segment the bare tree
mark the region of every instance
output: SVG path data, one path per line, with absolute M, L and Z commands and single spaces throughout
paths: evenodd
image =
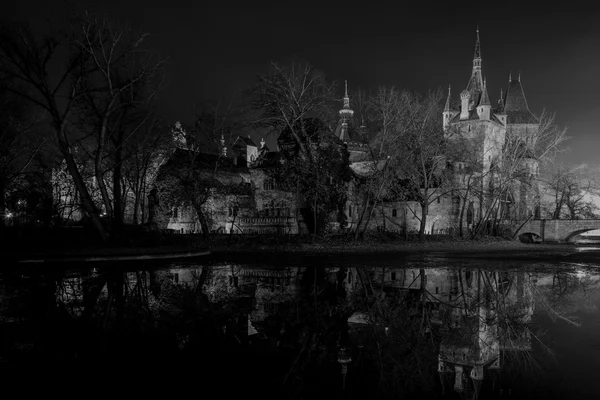
M 552 197 L 552 201 L 547 205 L 552 209 L 548 216 L 552 219 L 566 219 L 597 218 L 595 212 L 599 209 L 592 200 L 592 196 L 597 196 L 600 192 L 600 186 L 597 180 L 597 172 L 595 167 L 584 164 L 569 166 L 558 164 L 554 170 L 550 172 L 549 178 L 547 183 L 548 195 Z
M 441 111 L 440 105 L 442 97 L 441 91 L 430 94 L 415 105 L 411 112 L 411 116 L 407 120 L 408 124 L 404 127 L 405 132 L 395 145 L 399 146 L 402 153 L 401 160 L 403 161 L 401 168 L 405 176 L 418 184 L 418 190 L 414 191 L 413 195 L 420 206 L 420 226 L 419 233 L 421 240 L 425 233 L 429 205 L 448 190 L 448 184 L 451 180 L 452 175 L 446 170 L 448 139 L 444 134 L 441 124 L 436 119 Z
M 307 130 L 304 121 L 309 118 L 319 118 L 327 122 L 331 121 L 333 112 L 330 106 L 334 98 L 335 85 L 326 81 L 324 73 L 314 68 L 310 64 L 303 62 L 292 62 L 286 65 L 272 62 L 270 71 L 266 74 L 259 76 L 256 86 L 249 91 L 252 101 L 252 108 L 257 116 L 250 122 L 254 126 L 267 128 L 278 133 L 284 128 L 288 129 L 295 144 L 300 150 L 300 155 L 304 160 L 313 161 L 313 149 L 311 145 L 313 139 Z
M 124 28 L 118 28 L 105 18 L 96 18 L 86 14 L 71 19 L 69 29 L 39 37 L 27 26 L 3 27 L 0 49 L 0 73 L 4 79 L 11 79 L 27 87 L 27 91 L 13 90 L 45 111 L 50 119 L 56 145 L 66 162 L 67 168 L 80 195 L 84 211 L 91 219 L 102 239 L 106 241 L 111 235 L 110 229 L 102 221 L 99 208 L 90 193 L 88 186 L 79 169 L 73 150 L 78 144 L 91 155 L 95 168 L 95 175 L 105 209 L 112 217 L 114 207 L 104 178 L 103 163 L 112 140 L 113 150 L 120 151 L 127 135 L 117 129 L 125 109 L 152 99 L 155 91 L 149 89 L 158 77 L 164 61 L 158 59 L 145 47 L 147 34 L 136 35 Z
M 566 129 L 558 127 L 554 122 L 554 116 L 543 112 L 540 118 L 539 128 L 525 134 L 508 130 L 502 150 L 491 170 L 490 185 L 483 187 L 480 218 L 474 229 L 473 235 L 477 235 L 483 232 L 483 228 L 491 222 L 496 226 L 503 219 L 514 218 L 514 216 L 502 216 L 503 209 L 502 204 L 518 197 L 523 201 L 524 194 L 531 193 L 531 197 L 528 205 L 538 209 L 540 204 L 539 181 L 539 169 L 546 167 L 555 159 L 556 154 L 563 150 L 564 143 L 568 138 L 566 134 Z M 523 218 L 526 210 L 513 209 L 513 213 L 519 212 L 518 218 Z M 533 212 L 528 218 L 534 217 Z

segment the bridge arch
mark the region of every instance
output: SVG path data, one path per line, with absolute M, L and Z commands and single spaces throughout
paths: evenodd
M 587 228 L 574 231 L 565 236 L 565 240 L 567 243 L 571 243 L 574 238 L 579 235 L 583 233 L 591 231 L 600 229 L 600 224 L 598 228 Z
M 588 231 L 600 229 L 600 219 L 591 219 L 587 220 L 529 220 L 521 224 L 516 220 L 515 229 L 518 229 L 516 236 L 520 239 L 524 236 L 535 237 L 534 235 L 539 235 L 544 242 L 570 242 L 576 236 Z
M 528 231 L 527 232 L 523 232 L 518 235 L 517 237 L 520 242 L 525 243 L 538 243 L 544 240 L 542 238 L 539 233 L 540 232 L 536 232 Z

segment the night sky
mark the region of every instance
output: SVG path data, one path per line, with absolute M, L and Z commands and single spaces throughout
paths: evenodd
M 509 74 L 520 74 L 530 110 L 539 115 L 543 108 L 556 114 L 556 122 L 569 128 L 569 151 L 559 156 L 562 162 L 600 164 L 600 11 L 588 9 L 579 11 L 552 10 L 549 5 L 531 7 L 503 2 L 486 2 L 490 9 L 459 2 L 446 2 L 445 6 L 427 1 L 422 7 L 399 1 L 386 5 L 373 2 L 293 2 L 247 2 L 242 6 L 228 2 L 140 1 L 77 2 L 79 9 L 111 14 L 139 29 L 152 33 L 152 45 L 170 59 L 167 75 L 169 85 L 162 94 L 162 114 L 170 120 L 191 121 L 195 104 L 238 95 L 240 90 L 251 86 L 257 74 L 266 70 L 269 61 L 284 61 L 294 56 L 305 59 L 324 71 L 329 79 L 341 81 L 347 79 L 351 88 L 375 89 L 380 85 L 391 85 L 424 93 L 431 89 L 452 87 L 455 97 L 466 87 L 471 71 L 476 28 L 480 29 L 484 75 L 494 105 L 502 88 L 506 90 Z M 66 8 L 66 3 L 36 0 L 20 0 L 7 9 L 2 18 L 37 21 L 45 17 L 61 16 Z

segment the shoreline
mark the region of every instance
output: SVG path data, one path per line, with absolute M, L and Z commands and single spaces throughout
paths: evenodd
M 569 243 L 544 244 L 546 243 L 529 244 L 513 241 L 501 241 L 466 241 L 444 242 L 402 242 L 384 243 L 370 242 L 328 243 L 313 243 L 270 245 L 251 245 L 235 243 L 231 245 L 221 245 L 211 246 L 211 254 L 274 254 L 278 253 L 305 254 L 386 254 L 392 253 L 403 254 L 440 253 L 465 255 L 469 254 L 500 253 L 507 255 L 526 254 L 566 255 L 576 252 L 577 245 Z
M 262 255 L 271 257 L 282 256 L 309 256 L 320 255 L 324 256 L 357 255 L 365 256 L 392 255 L 405 256 L 442 255 L 449 258 L 482 258 L 495 259 L 504 258 L 511 259 L 530 258 L 556 260 L 574 258 L 582 258 L 594 261 L 600 258 L 594 244 L 552 243 L 522 243 L 518 241 L 489 238 L 478 240 L 463 240 L 457 239 L 447 240 L 413 241 L 388 241 L 373 239 L 358 241 L 329 240 L 320 238 L 314 241 L 283 242 L 272 240 L 235 240 L 231 243 L 223 241 L 198 242 L 184 246 L 176 244 L 151 247 L 144 246 L 64 249 L 46 252 L 13 253 L 14 259 L 18 264 L 45 263 L 112 261 L 118 261 L 204 257 L 246 256 L 256 258 Z

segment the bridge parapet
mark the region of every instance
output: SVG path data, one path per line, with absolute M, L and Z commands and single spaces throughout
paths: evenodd
M 593 230 L 600 229 L 600 219 L 562 220 L 545 220 L 530 220 L 524 224 L 518 233 L 519 235 L 528 233 L 532 233 L 541 237 L 543 242 L 552 243 L 561 243 L 568 242 L 574 237 L 582 233 Z M 518 222 L 514 224 L 515 231 L 523 222 Z

